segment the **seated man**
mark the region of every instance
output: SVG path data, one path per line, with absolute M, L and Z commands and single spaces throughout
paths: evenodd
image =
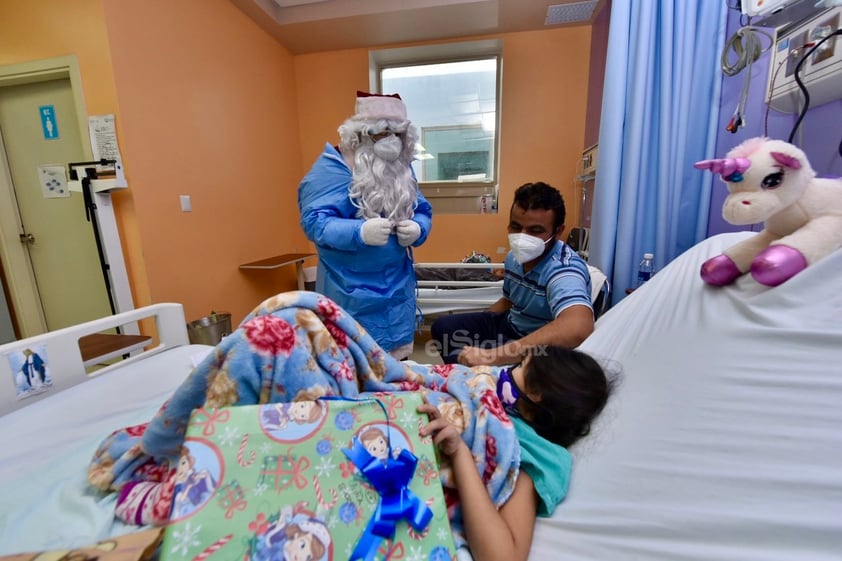
M 542 182 L 524 184 L 515 191 L 508 228 L 511 251 L 506 256 L 503 296 L 486 311 L 443 316 L 435 321 L 431 328 L 432 338 L 445 363 L 460 363 L 466 366 L 516 364 L 529 348 L 544 345 L 576 347 L 593 331 L 594 317 L 591 302 L 591 284 L 587 265 L 572 248 L 556 238 L 563 232 L 566 214 L 563 198 L 556 188 Z

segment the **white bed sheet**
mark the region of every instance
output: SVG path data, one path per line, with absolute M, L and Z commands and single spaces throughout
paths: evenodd
M 817 561 L 842 559 L 842 251 L 838 251 L 776 288 L 764 287 L 746 275 L 727 288 L 706 287 L 699 277 L 700 263 L 752 233 L 718 235 L 690 249 L 599 320 L 595 332 L 580 348 L 623 368 L 620 383 L 590 435 L 573 446 L 574 466 L 569 495 L 550 519 L 539 519 L 530 559 L 576 560 L 700 560 Z
M 121 525 L 113 516 L 115 495 L 101 496 L 91 491 L 86 484 L 86 469 L 98 444 L 114 429 L 148 421 L 192 369 L 194 359 L 213 348 L 205 345 L 189 345 L 172 348 L 67 389 L 21 409 L 0 417 L 0 526 L 0 554 L 79 546 L 137 529 Z
M 842 558 L 842 250 L 835 253 L 776 288 L 763 287 L 747 276 L 726 288 L 706 287 L 697 275 L 701 262 L 751 233 L 719 235 L 689 250 L 598 321 L 596 331 L 582 346 L 585 351 L 623 366 L 622 380 L 590 435 L 573 447 L 575 461 L 569 495 L 550 519 L 539 519 L 530 559 L 599 560 L 696 560 L 821 561 Z M 105 498 L 90 492 L 84 474 L 94 448 L 112 429 L 147 421 L 190 371 L 194 355 L 209 347 L 187 346 L 168 350 L 73 387 L 0 418 L 0 554 L 79 545 L 132 530 L 113 521 L 113 494 Z

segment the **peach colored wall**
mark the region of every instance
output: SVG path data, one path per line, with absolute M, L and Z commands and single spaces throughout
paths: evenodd
M 111 70 L 110 54 L 107 48 L 107 38 L 101 0 L 75 0 L 71 3 L 61 0 L 2 0 L 0 12 L 0 64 L 12 64 L 53 57 L 75 54 L 79 62 L 88 112 L 94 114 L 114 111 L 117 105 Z
M 227 0 L 146 0 L 139 2 L 104 0 L 105 14 L 124 131 L 120 142 L 130 159 L 125 166 L 133 190 L 152 300 L 183 302 L 189 320 L 209 313 L 212 309 L 232 312 L 234 324 L 266 297 L 296 287 L 293 267 L 270 271 L 241 271 L 240 264 L 309 247 L 298 225 L 296 189 L 302 173 L 292 55 Z M 191 196 L 193 212 L 180 211 L 179 195 Z
M 293 56 L 227 0 L 196 0 L 127 2 L 120 0 L 3 0 L 0 34 L 0 65 L 70 54 L 78 56 L 88 114 L 115 113 L 130 189 L 114 196 L 136 304 L 170 301 L 183 302 L 189 320 L 217 309 L 231 312 L 235 322 L 266 297 L 295 287 L 294 269 L 244 272 L 237 265 L 277 254 L 312 249 L 299 227 L 296 190 L 299 181 L 326 142 L 337 142 L 337 126 L 352 113 L 355 90 L 368 88 L 368 51 L 364 49 Z M 500 215 L 435 216 L 431 238 L 416 254 L 420 260 L 456 260 L 472 249 L 493 254 L 498 246 L 506 246 L 505 227 L 513 190 L 524 181 L 545 180 L 559 187 L 568 202 L 568 228 L 578 214 L 572 183 L 583 146 L 590 35 L 588 26 L 499 35 L 504 47 L 500 168 Z M 180 212 L 179 195 L 192 196 L 193 213 Z
M 114 85 L 111 60 L 101 0 L 41 0 L 34 2 L 27 0 L 2 0 L 0 11 L 0 65 L 13 64 L 75 54 L 79 65 L 87 113 L 91 115 L 112 113 L 116 115 L 118 139 L 125 134 Z M 140 305 L 149 303 L 149 290 L 134 208 L 133 190 L 115 193 L 112 197 L 135 302 Z M 130 155 L 124 153 L 127 163 L 131 161 Z
M 294 63 L 296 77 L 299 120 L 301 125 L 300 140 L 303 168 L 306 172 L 321 152 L 326 142 L 336 145 L 339 139 L 337 129 L 354 111 L 356 90 L 368 91 L 369 85 L 368 49 L 356 49 L 312 54 L 296 55 Z
M 502 111 L 500 158 L 500 212 L 496 215 L 434 215 L 432 232 L 426 243 L 416 251 L 416 260 L 430 261 L 457 260 L 474 249 L 496 257 L 497 247 L 507 247 L 506 226 L 514 190 L 524 182 L 541 180 L 551 183 L 562 192 L 568 207 L 567 228 L 575 226 L 578 218 L 578 198 L 574 193 L 574 178 L 583 148 L 589 65 L 590 27 L 584 26 L 498 35 L 503 42 Z M 295 64 L 301 132 L 302 167 L 307 170 L 326 142 L 337 143 L 336 128 L 352 113 L 356 89 L 368 89 L 368 49 L 358 49 L 295 56 Z

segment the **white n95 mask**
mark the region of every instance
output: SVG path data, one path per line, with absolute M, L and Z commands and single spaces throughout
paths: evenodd
M 518 263 L 523 264 L 538 258 L 542 254 L 547 243 L 554 238 L 552 237 L 547 240 L 543 240 L 537 237 L 523 233 L 513 233 L 508 235 L 509 244 L 514 256 Z
M 403 146 L 402 139 L 395 135 L 391 135 L 375 142 L 373 146 L 373 151 L 376 156 L 383 160 L 390 161 L 394 161 L 400 156 Z

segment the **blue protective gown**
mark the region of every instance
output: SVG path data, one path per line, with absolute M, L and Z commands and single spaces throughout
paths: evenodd
M 415 295 L 416 282 L 411 249 L 400 245 L 393 234 L 385 246 L 369 246 L 362 242 L 361 229 L 364 220 L 356 217 L 357 209 L 348 197 L 353 174 L 339 151 L 327 143 L 325 149 L 301 182 L 298 191 L 298 199 L 301 225 L 307 237 L 316 244 L 318 255 L 318 267 L 316 290 L 332 299 L 354 317 L 387 352 L 413 341 L 416 312 Z M 418 247 L 427 239 L 431 226 L 432 207 L 419 191 L 417 206 L 413 220 L 420 225 L 421 235 L 412 245 Z

